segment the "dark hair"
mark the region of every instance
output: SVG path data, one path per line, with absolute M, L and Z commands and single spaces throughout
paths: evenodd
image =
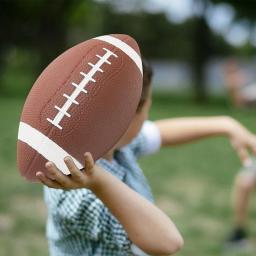
M 135 112 L 139 112 L 147 99 L 149 95 L 149 90 L 151 85 L 151 81 L 153 76 L 153 71 L 151 66 L 147 60 L 143 59 L 142 58 L 143 76 L 143 83 L 141 96 L 137 109 L 138 110 Z

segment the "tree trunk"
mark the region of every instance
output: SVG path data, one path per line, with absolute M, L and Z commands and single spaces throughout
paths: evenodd
M 205 78 L 205 67 L 209 58 L 210 54 L 210 38 L 209 29 L 204 18 L 202 17 L 201 17 L 196 20 L 194 32 L 194 39 L 193 41 L 194 45 L 193 49 L 192 66 L 193 84 L 194 88 L 194 97 L 197 102 L 204 102 L 206 101 L 208 96 L 207 92 L 207 88 Z

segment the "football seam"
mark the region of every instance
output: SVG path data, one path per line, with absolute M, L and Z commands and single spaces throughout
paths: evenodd
M 48 121 L 55 126 L 61 130 L 64 128 L 60 125 L 60 123 L 64 117 L 71 117 L 71 113 L 68 112 L 73 103 L 74 104 L 79 105 L 79 101 L 76 101 L 77 98 L 82 92 L 86 94 L 88 93 L 87 89 L 87 85 L 89 88 L 95 86 L 90 82 L 96 83 L 96 81 L 93 77 L 99 72 L 103 73 L 104 72 L 102 68 L 101 67 L 106 63 L 109 65 L 111 65 L 110 59 L 113 55 L 116 59 L 118 56 L 108 49 L 104 47 L 102 49 L 106 52 L 102 56 L 96 53 L 96 56 L 99 60 L 94 64 L 90 63 L 92 62 L 87 62 L 87 64 L 92 68 L 85 73 L 82 71 L 78 72 L 83 76 L 78 83 L 72 82 L 70 83 L 76 88 L 71 92 L 72 93 L 68 95 L 65 93 L 61 95 L 67 99 L 63 104 L 61 107 L 60 107 L 56 105 L 53 107 L 58 110 L 59 110 L 55 115 L 53 119 L 47 118 L 47 122 Z

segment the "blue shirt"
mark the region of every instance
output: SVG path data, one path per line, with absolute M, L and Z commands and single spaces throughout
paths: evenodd
M 107 256 L 112 256 L 116 255 L 120 256 L 135 255 L 132 243 L 129 239 L 126 232 L 123 227 L 115 217 L 111 214 L 106 206 L 88 189 L 60 190 L 44 187 L 45 199 L 48 209 L 47 232 L 47 237 L 49 242 L 50 254 L 54 256 L 88 256 L 92 255 Z M 137 158 L 141 155 L 151 153 L 158 150 L 160 146 L 159 132 L 155 128 L 153 122 L 147 121 L 138 136 L 128 145 L 116 151 L 111 162 L 104 159 L 97 160 L 96 163 L 111 173 L 147 199 L 153 202 L 153 198 L 147 181 L 142 171 L 137 162 Z

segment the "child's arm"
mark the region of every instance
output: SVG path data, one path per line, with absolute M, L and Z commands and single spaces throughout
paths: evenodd
M 56 188 L 70 189 L 79 188 L 88 188 L 104 203 L 123 226 L 127 233 L 130 240 L 145 252 L 156 255 L 162 255 L 174 253 L 182 246 L 183 242 L 182 238 L 172 221 L 159 209 L 141 196 L 115 177 L 94 163 L 91 155 L 88 152 L 85 156 L 85 161 L 86 171 L 82 172 L 78 169 L 69 157 L 65 158 L 65 162 L 69 169 L 71 174 L 70 176 L 66 176 L 59 171 L 53 163 L 49 162 L 46 164 L 47 172 L 47 176 L 40 172 L 37 173 L 37 176 L 43 184 L 49 187 Z
M 178 118 L 174 118 L 155 121 L 155 123 L 159 129 L 162 142 L 162 146 L 167 146 L 180 144 L 189 142 L 203 138 L 213 136 L 225 136 L 229 137 L 232 145 L 237 152 L 242 162 L 245 163 L 249 157 L 248 150 L 252 150 L 256 154 L 256 136 L 249 131 L 238 122 L 232 118 L 224 116 L 218 117 L 206 117 Z

